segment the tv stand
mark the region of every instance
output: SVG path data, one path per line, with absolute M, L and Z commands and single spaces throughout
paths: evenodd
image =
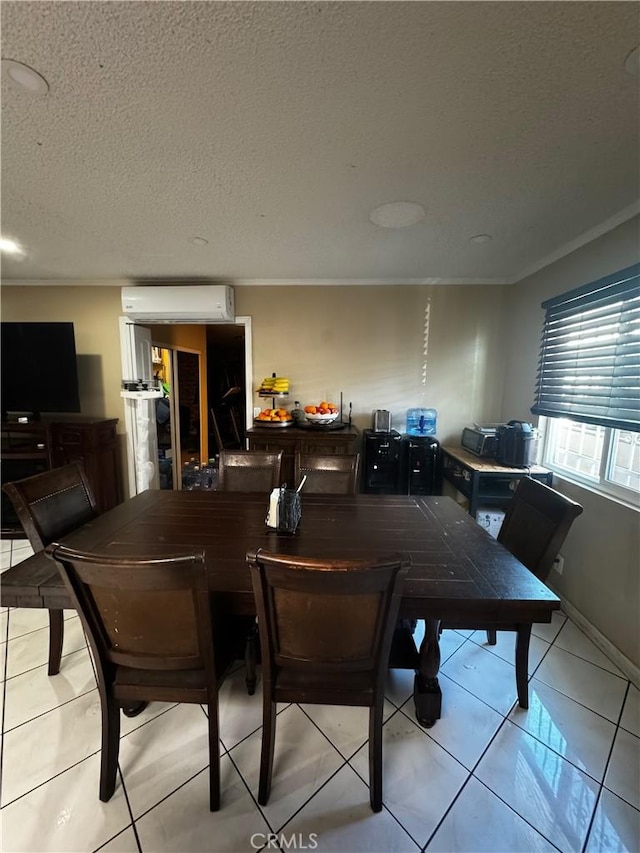
M 118 449 L 117 427 L 118 419 L 109 419 L 87 416 L 62 414 L 58 415 L 42 415 L 40 419 L 22 423 L 15 418 L 2 420 L 0 435 L 1 439 L 2 483 L 22 479 L 31 475 L 77 461 L 82 462 L 96 499 L 98 510 L 103 512 L 122 502 L 122 485 L 121 468 Z M 24 533 L 7 496 L 2 492 L 1 538 L 24 538 Z

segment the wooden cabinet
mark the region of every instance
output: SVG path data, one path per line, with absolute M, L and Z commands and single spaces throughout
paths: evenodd
M 358 452 L 358 430 L 351 425 L 342 429 L 326 430 L 315 428 L 288 427 L 284 428 L 260 427 L 251 428 L 247 432 L 248 446 L 250 450 L 283 451 L 282 472 L 282 481 L 294 487 L 294 466 L 296 453 L 311 453 L 320 455 L 351 454 Z
M 99 511 L 103 512 L 122 502 L 122 486 L 117 434 L 117 419 L 106 419 L 83 416 L 61 415 L 26 424 L 14 422 L 2 422 L 1 433 L 2 483 L 9 482 L 76 461 L 82 462 L 94 493 Z M 14 513 L 10 501 L 2 492 L 2 537 L 23 536 L 21 527 Z

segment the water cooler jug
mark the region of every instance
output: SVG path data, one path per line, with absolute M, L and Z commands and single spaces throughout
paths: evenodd
M 412 436 L 435 436 L 437 429 L 437 411 L 432 408 L 411 408 L 407 410 L 406 425 L 406 434 Z

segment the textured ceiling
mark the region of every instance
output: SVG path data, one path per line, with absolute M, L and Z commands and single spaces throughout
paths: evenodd
M 47 96 L 32 96 L 2 80 L 2 230 L 29 250 L 21 261 L 3 258 L 4 279 L 67 279 L 378 280 L 511 281 L 609 224 L 627 219 L 639 199 L 638 78 L 624 72 L 624 59 L 639 41 L 637 2 L 9 2 L 2 0 L 2 56 L 35 67 L 50 84 Z M 379 204 L 401 200 L 419 202 L 426 210 L 424 221 L 402 230 L 381 229 L 369 221 L 369 212 Z M 479 246 L 468 241 L 475 234 L 490 233 L 494 240 Z

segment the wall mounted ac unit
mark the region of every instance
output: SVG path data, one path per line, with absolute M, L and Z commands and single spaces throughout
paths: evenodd
M 235 322 L 233 287 L 226 285 L 159 285 L 122 287 L 122 311 L 133 320 L 150 323 L 196 323 Z

